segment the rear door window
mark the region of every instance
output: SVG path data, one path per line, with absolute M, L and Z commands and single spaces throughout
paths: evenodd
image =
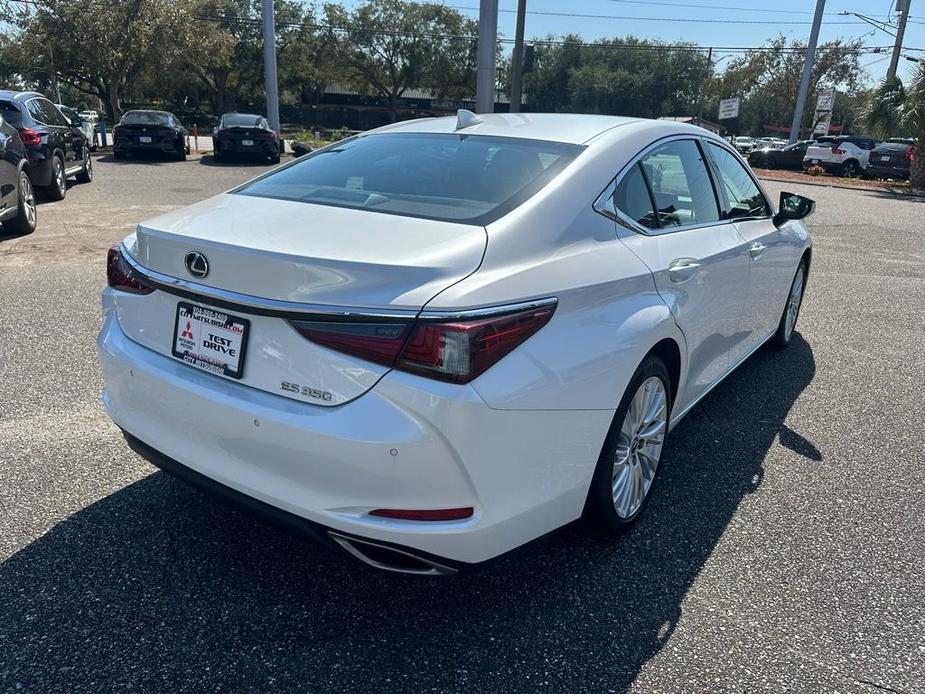
M 642 157 L 639 163 L 648 182 L 657 207 L 657 215 L 661 227 L 674 227 L 715 223 L 720 220 L 716 197 L 703 156 L 697 143 L 692 140 L 674 140 L 659 146 Z
M 615 189 L 613 196 L 613 201 L 616 208 L 621 214 L 644 227 L 651 229 L 659 228 L 658 218 L 655 213 L 652 200 L 639 163 L 637 163 L 625 174 Z
M 22 117 L 18 107 L 11 103 L 0 101 L 0 114 L 5 122 L 16 128 L 22 127 Z

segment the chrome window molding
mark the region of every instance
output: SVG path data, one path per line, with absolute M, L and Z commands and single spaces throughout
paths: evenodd
M 548 297 L 514 303 L 453 311 L 434 310 L 359 308 L 295 302 L 259 297 L 213 287 L 178 278 L 151 270 L 141 265 L 129 253 L 123 244 L 119 246 L 125 260 L 142 281 L 162 291 L 196 301 L 233 311 L 305 321 L 380 321 L 385 320 L 402 323 L 416 320 L 427 321 L 473 320 L 493 316 L 497 316 L 556 305 L 559 300 L 555 297 Z
M 704 144 L 712 144 L 732 154 L 737 161 L 741 164 L 761 194 L 770 213 L 764 216 L 752 216 L 729 219 L 730 222 L 743 221 L 751 221 L 772 219 L 775 213 L 774 209 L 766 192 L 760 182 L 747 162 L 735 149 L 730 147 L 722 140 L 716 140 L 712 138 L 700 138 Z M 718 168 L 716 164 L 710 156 L 708 150 L 704 145 L 704 150 L 707 154 L 712 166 Z

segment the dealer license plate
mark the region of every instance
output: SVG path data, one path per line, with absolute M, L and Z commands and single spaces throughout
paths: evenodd
M 249 321 L 209 308 L 180 301 L 177 308 L 172 354 L 177 358 L 194 367 L 216 374 L 238 379 L 242 377 Z
M 153 139 L 149 136 L 139 136 L 139 142 L 142 143 L 151 143 Z
M 247 146 L 253 146 L 255 142 L 251 139 L 242 139 L 242 145 Z

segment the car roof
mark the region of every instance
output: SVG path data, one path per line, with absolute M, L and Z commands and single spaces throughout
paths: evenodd
M 230 112 L 222 114 L 222 119 L 226 116 L 243 116 L 255 118 L 263 118 L 263 116 L 258 114 L 250 113 L 233 112 Z
M 18 101 L 28 99 L 26 98 L 41 97 L 46 98 L 44 95 L 38 92 L 30 91 L 0 90 L 0 99 L 7 101 Z
M 174 115 L 170 112 L 161 110 L 151 109 L 131 109 L 124 113 L 151 113 L 165 115 Z
M 614 128 L 641 121 L 643 119 L 612 116 L 575 114 L 534 113 L 479 114 L 480 122 L 457 129 L 457 116 L 410 120 L 388 125 L 370 132 L 433 133 L 451 133 L 511 137 L 578 144 L 582 144 L 605 132 Z

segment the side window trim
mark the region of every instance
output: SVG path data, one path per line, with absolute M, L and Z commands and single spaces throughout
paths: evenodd
M 638 168 L 642 176 L 650 202 L 658 229 L 662 229 L 661 219 L 656 199 L 653 190 L 651 182 L 645 168 L 642 164 L 642 159 L 640 158 L 633 166 Z

